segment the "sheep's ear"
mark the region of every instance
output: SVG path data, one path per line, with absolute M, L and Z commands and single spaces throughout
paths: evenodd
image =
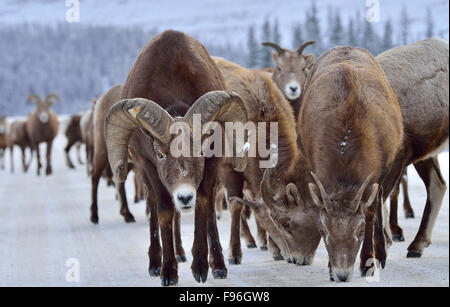
M 286 196 L 288 200 L 288 205 L 295 206 L 300 205 L 300 200 L 301 200 L 297 186 L 293 183 L 289 183 L 286 187 Z
M 279 53 L 275 51 L 272 51 L 272 55 L 273 61 L 275 64 L 279 61 L 278 60 Z
M 316 56 L 313 54 L 307 54 L 309 55 L 304 55 L 305 63 L 306 68 L 310 69 L 314 64 Z

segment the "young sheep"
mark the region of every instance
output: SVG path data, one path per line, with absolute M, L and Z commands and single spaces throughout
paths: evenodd
M 60 100 L 56 94 L 50 94 L 44 100 L 35 94 L 31 94 L 26 101 L 33 101 L 36 105 L 36 109 L 27 117 L 27 132 L 30 138 L 31 146 L 33 150 L 36 150 L 37 156 L 37 174 L 39 177 L 41 166 L 39 144 L 44 142 L 47 143 L 46 162 L 46 175 L 50 175 L 52 173 L 51 158 L 51 151 L 54 139 L 58 132 L 59 123 L 56 114 L 49 108 L 54 104 L 53 99 Z

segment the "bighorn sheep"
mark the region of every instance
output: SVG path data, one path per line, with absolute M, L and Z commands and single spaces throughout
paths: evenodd
M 434 38 L 421 41 L 409 45 L 397 47 L 382 53 L 376 57 L 384 71 L 399 101 L 403 115 L 405 135 L 404 150 L 404 167 L 412 163 L 425 184 L 427 191 L 427 201 L 419 230 L 413 242 L 409 245 L 407 257 L 421 257 L 423 249 L 431 244 L 431 234 L 447 188 L 438 164 L 437 155 L 448 146 L 449 130 L 449 47 L 448 42 Z M 390 225 L 394 240 L 404 241 L 402 230 L 398 225 L 397 218 L 397 204 L 393 201 L 390 212 Z
M 22 153 L 22 161 L 23 171 L 25 172 L 27 171 L 32 160 L 33 152 L 27 130 L 27 121 L 23 120 L 18 120 L 20 121 L 15 121 L 11 123 L 9 130 L 8 136 L 11 160 L 10 159 L 11 167 L 11 172 L 15 171 L 14 170 L 14 146 L 17 145 L 21 149 Z M 30 148 L 30 158 L 28 164 L 26 161 L 26 148 Z
M 226 91 L 223 77 L 204 47 L 197 41 L 186 34 L 175 31 L 165 31 L 152 39 L 142 50 L 128 76 L 122 96 L 123 100 L 117 103 L 112 107 L 106 120 L 105 133 L 108 156 L 117 186 L 125 181 L 127 174 L 128 144 L 134 153 L 133 158 L 144 171 L 144 181 L 148 191 L 147 202 L 151 212 L 150 224 L 149 275 L 161 275 L 162 285 L 166 286 L 176 284 L 178 280 L 172 226 L 175 210 L 185 211 L 195 207 L 195 236 L 192 250 L 193 260 L 191 268 L 196 282 L 206 282 L 208 270 L 208 241 L 210 245 L 210 264 L 214 278 L 225 278 L 227 273 L 217 230 L 214 208 L 214 190 L 217 174 L 217 165 L 221 160 L 214 157 L 197 156 L 198 152 L 190 151 L 189 157 L 175 157 L 170 150 L 172 143 L 176 147 L 182 134 L 175 136 L 171 134 L 172 123 L 193 128 L 195 115 L 201 115 L 201 123 L 216 122 L 220 123 L 237 121 L 246 122 L 246 112 L 240 99 L 236 94 Z M 161 248 L 159 244 L 158 223 L 161 230 L 163 249 L 163 263 L 161 269 Z M 241 159 L 232 158 L 236 167 L 240 166 Z M 192 146 L 192 140 L 182 139 Z
M 56 114 L 49 108 L 54 104 L 53 99 L 60 100 L 56 94 L 50 94 L 44 99 L 42 99 L 38 96 L 34 94 L 30 94 L 27 101 L 33 101 L 36 105 L 36 109 L 27 117 L 27 132 L 30 139 L 32 150 L 37 152 L 37 174 L 40 175 L 40 170 L 42 166 L 40 159 L 40 155 L 39 144 L 43 142 L 47 143 L 46 162 L 46 175 L 50 175 L 52 173 L 51 158 L 51 154 L 53 139 L 57 136 L 59 123 Z
M 91 215 L 90 219 L 92 223 L 97 224 L 99 220 L 98 213 L 98 185 L 102 174 L 106 173 L 108 178 L 112 173 L 108 161 L 107 150 L 105 140 L 105 119 L 110 109 L 115 103 L 121 99 L 123 89 L 123 85 L 119 84 L 114 86 L 98 99 L 93 112 L 93 136 L 94 140 L 93 145 L 92 174 L 91 172 L 91 197 L 92 201 L 91 206 Z M 120 213 L 124 218 L 125 222 L 135 222 L 135 219 L 129 210 L 126 195 L 124 183 L 120 183 L 117 190 L 120 203 Z
M 0 116 L 0 169 L 4 169 L 5 168 L 4 163 L 4 158 L 6 150 L 8 146 L 7 131 L 7 123 L 6 116 Z
M 83 164 L 80 155 L 80 147 L 83 141 L 82 140 L 81 128 L 80 127 L 81 114 L 75 114 L 70 117 L 68 125 L 66 129 L 65 134 L 67 138 L 67 144 L 64 149 L 66 161 L 66 165 L 70 168 L 75 168 L 70 158 L 70 150 L 73 145 L 75 145 L 77 150 L 77 156 L 79 164 Z
M 295 122 L 292 108 L 284 97 L 282 93 L 268 76 L 260 71 L 250 70 L 220 58 L 215 58 L 216 63 L 224 76 L 227 88 L 239 94 L 243 101 L 248 115 L 248 119 L 255 127 L 264 122 L 268 127 L 271 122 L 278 122 L 278 144 L 270 144 L 270 133 L 266 135 L 265 144 L 259 144 L 259 132 L 249 130 L 249 133 L 255 133 L 254 138 L 258 140 L 256 144 L 252 144 L 254 151 L 262 145 L 269 144 L 271 148 L 275 148 L 278 159 L 276 169 L 284 173 L 293 167 L 291 163 L 295 158 L 296 138 Z M 242 256 L 240 237 L 241 213 L 243 209 L 241 200 L 245 193 L 247 199 L 257 201 L 261 200 L 260 189 L 260 183 L 262 179 L 264 169 L 260 167 L 260 159 L 268 159 L 255 152 L 255 156 L 247 158 L 247 165 L 243 173 L 234 172 L 230 167 L 221 169 L 219 176 L 221 182 L 225 188 L 227 196 L 230 200 L 230 211 L 232 215 L 229 260 L 230 264 L 240 264 Z M 249 233 L 248 229 L 243 229 L 245 233 Z M 276 260 L 281 255 L 274 255 Z M 270 236 L 274 239 L 271 234 L 268 230 Z
M 300 141 L 299 153 L 295 172 L 285 173 L 276 172 L 275 176 L 266 176 L 261 186 L 261 192 L 265 202 L 275 216 L 279 216 L 277 223 L 284 232 L 290 232 L 298 237 L 298 244 L 304 244 L 301 248 L 303 264 L 310 264 L 320 238 L 318 231 L 324 240 L 329 256 L 330 279 L 335 280 L 346 281 L 351 278 L 356 255 L 364 238 L 361 254 L 361 270 L 364 275 L 370 273 L 374 249 L 377 258 L 384 264 L 385 248 L 380 199 L 387 190 L 393 190 L 393 185 L 390 179 L 399 177 L 397 166 L 403 139 L 402 118 L 400 108 L 394 93 L 388 83 L 381 68 L 368 52 L 360 48 L 344 47 L 336 47 L 325 53 L 319 58 L 306 82 L 297 124 Z M 376 243 L 373 247 L 373 236 Z M 286 221 L 282 225 L 283 217 Z M 375 215 L 377 219 L 374 225 Z M 375 204 L 371 205 L 376 198 Z
M 88 177 L 91 173 L 94 147 L 94 139 L 93 116 L 93 112 L 97 99 L 91 99 L 92 104 L 90 109 L 82 113 L 80 120 L 80 124 L 81 136 L 82 141 L 85 145 L 86 157 L 86 165 Z
M 403 117 L 404 135 L 402 148 L 393 166 L 385 177 L 377 202 L 380 211 L 380 203 L 387 198 L 395 186 L 403 170 L 408 164 L 413 163 L 427 187 L 428 194 L 424 217 L 418 233 L 415 239 L 408 249 L 408 257 L 417 257 L 421 255 L 424 249 L 431 241 L 431 231 L 446 190 L 445 183 L 441 176 L 435 155 L 440 151 L 448 138 L 448 43 L 434 39 L 430 39 L 410 45 L 395 48 L 380 55 L 377 59 L 397 96 Z M 299 228 L 307 232 L 308 228 L 304 223 L 319 218 L 318 208 L 310 205 L 308 198 L 306 177 L 309 170 L 306 161 L 299 160 L 296 164 L 298 169 L 290 174 L 278 174 L 278 180 L 270 184 L 261 186 L 263 198 L 267 204 L 274 203 L 273 195 L 277 195 L 278 199 L 284 200 L 281 207 L 285 210 L 284 216 L 290 217 L 290 221 L 287 226 L 291 229 Z M 379 241 L 383 242 L 382 226 L 377 226 L 378 230 L 375 237 L 375 250 L 377 258 L 384 267 L 385 253 Z M 372 250 L 372 246 L 364 244 L 363 248 L 361 266 L 363 275 L 369 273 L 366 260 Z M 310 242 L 308 238 L 297 236 L 299 242 Z M 298 192 L 295 197 L 288 197 L 296 187 Z M 295 184 L 288 189 L 289 181 Z M 286 198 L 296 199 L 287 203 Z M 275 214 L 280 214 L 281 210 L 274 210 Z M 291 203 L 297 204 L 292 207 Z M 414 66 L 409 65 L 414 62 Z
M 262 45 L 276 49 L 273 53 L 273 60 L 275 67 L 273 70 L 273 80 L 291 104 L 294 110 L 294 115 L 297 116 L 300 106 L 301 94 L 307 77 L 314 63 L 315 55 L 313 54 L 304 55 L 303 51 L 307 46 L 315 43 L 315 41 L 307 41 L 300 46 L 297 50 L 292 50 L 281 48 L 278 44 L 271 42 L 263 42 Z

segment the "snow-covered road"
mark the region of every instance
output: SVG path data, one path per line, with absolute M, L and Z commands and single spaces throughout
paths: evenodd
M 160 278 L 150 278 L 147 271 L 148 263 L 147 252 L 149 241 L 149 233 L 144 201 L 133 205 L 134 187 L 127 182 L 127 189 L 130 208 L 136 219 L 136 223 L 126 224 L 118 213 L 119 207 L 112 188 L 107 188 L 105 182 L 101 182 L 99 190 L 99 225 L 94 225 L 89 221 L 90 185 L 84 166 L 77 165 L 75 170 L 68 169 L 64 163 L 63 148 L 65 144 L 65 137 L 59 134 L 53 153 L 54 174 L 49 177 L 37 177 L 35 161 L 26 175 L 20 169 L 18 149 L 15 156 L 16 172 L 12 175 L 9 170 L 9 154 L 7 154 L 7 171 L 0 171 L 0 286 L 160 286 Z M 243 241 L 243 264 L 236 266 L 228 265 L 228 277 L 224 280 L 214 280 L 210 274 L 204 286 L 421 286 L 449 286 L 449 201 L 447 192 L 433 235 L 433 245 L 426 249 L 422 259 L 406 259 L 406 249 L 417 231 L 426 197 L 425 189 L 417 174 L 409 168 L 410 197 L 417 217 L 412 220 L 405 220 L 401 211 L 399 215 L 399 223 L 404 229 L 406 242 L 394 244 L 389 251 L 387 266 L 380 274 L 380 281 L 371 283 L 360 277 L 357 268 L 353 280 L 349 283 L 331 283 L 328 278 L 327 255 L 322 242 L 312 266 L 296 266 L 283 261 L 273 262 L 269 252 L 246 248 Z M 193 278 L 190 269 L 191 256 L 190 251 L 194 234 L 193 213 L 182 216 L 182 238 L 189 262 L 179 264 L 179 286 L 200 286 Z M 218 224 L 224 255 L 228 255 L 229 226 L 230 218 L 226 210 Z M 69 269 L 65 262 L 74 257 L 79 262 L 80 282 L 66 282 L 66 274 Z M 440 160 L 445 179 L 449 182 L 449 152 L 440 155 Z M 255 225 L 252 217 L 250 227 L 255 235 Z

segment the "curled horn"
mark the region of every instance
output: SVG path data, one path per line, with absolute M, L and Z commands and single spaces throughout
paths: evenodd
M 304 43 L 297 49 L 297 53 L 300 55 L 301 55 L 304 49 L 309 45 L 315 44 L 317 42 L 313 41 L 308 41 Z
M 366 179 L 361 186 L 356 195 L 354 199 L 351 204 L 351 208 L 349 208 L 352 212 L 356 212 L 356 211 L 359 207 L 362 197 L 366 188 L 373 176 L 373 173 L 371 173 Z
M 52 93 L 48 95 L 45 100 L 48 102 L 50 102 L 51 99 L 55 99 L 56 101 L 60 102 L 60 99 L 58 95 L 54 93 Z
M 107 115 L 105 122 L 105 138 L 108 154 L 109 161 L 113 172 L 113 178 L 116 184 L 120 183 L 125 181 L 127 176 L 128 152 L 128 146 L 131 135 L 136 128 L 140 127 L 145 129 L 162 142 L 167 144 L 170 140 L 170 136 L 169 127 L 174 121 L 167 111 L 153 101 L 142 98 L 136 98 L 122 100 L 114 104 Z
M 319 189 L 322 199 L 324 206 L 327 211 L 331 211 L 332 209 L 330 201 L 328 196 L 322 184 L 319 179 L 314 172 L 311 172 L 311 176 L 312 176 L 316 184 Z
M 262 45 L 267 47 L 271 47 L 275 49 L 278 53 L 279 54 L 283 54 L 286 50 L 283 48 L 282 48 L 277 44 L 273 42 L 263 42 Z
M 183 119 L 190 126 L 191 130 L 193 126 L 193 114 L 201 114 L 201 121 L 202 125 L 208 122 L 214 121 L 225 122 L 247 122 L 247 113 L 243 103 L 239 95 L 232 91 L 211 91 L 197 99 L 187 112 Z
M 206 123 L 214 121 L 225 122 L 247 122 L 247 112 L 240 97 L 237 93 L 230 91 L 211 91 L 198 98 L 187 112 L 183 119 L 183 121 L 187 123 L 192 131 L 193 127 L 193 118 L 194 114 L 201 114 L 201 121 L 202 125 Z M 234 170 L 241 172 L 246 168 L 247 160 L 245 157 L 239 157 L 235 156 L 232 160 Z
M 29 102 L 33 101 L 37 104 L 41 102 L 42 102 L 42 101 L 41 97 L 36 94 L 30 94 L 27 99 L 27 102 Z

